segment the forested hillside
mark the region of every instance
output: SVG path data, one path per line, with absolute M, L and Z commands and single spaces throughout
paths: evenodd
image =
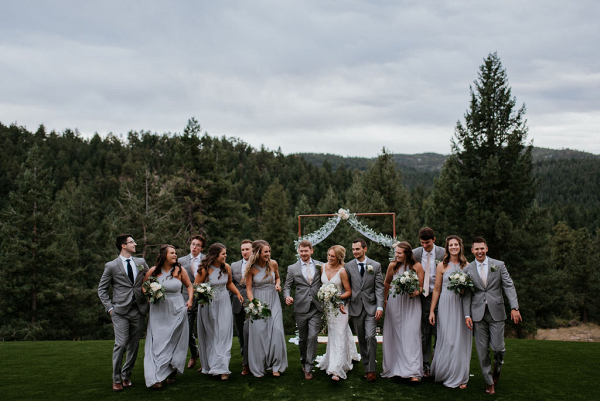
M 395 212 L 398 237 L 418 246 L 417 231 L 425 222 L 436 229 L 435 221 L 427 219 L 432 185 L 446 156 L 433 154 L 413 155 L 392 155 L 385 152 L 373 160 L 325 155 L 286 155 L 263 148 L 256 149 L 238 139 L 214 138 L 203 133 L 197 120 L 191 119 L 181 134 L 130 132 L 124 141 L 112 135 L 85 139 L 75 131 L 49 132 L 42 126 L 34 133 L 15 125 L 0 125 L 0 231 L 2 247 L 0 255 L 0 338 L 6 340 L 39 339 L 87 339 L 112 337 L 109 318 L 103 310 L 95 291 L 106 262 L 117 256 L 113 238 L 124 231 L 133 234 L 140 254 L 153 266 L 159 244 L 170 243 L 178 247 L 180 256 L 188 253 L 188 236 L 199 233 L 206 235 L 209 243 L 222 242 L 228 247 L 228 263 L 240 259 L 239 244 L 243 238 L 268 240 L 285 277 L 285 267 L 295 261 L 293 241 L 297 236 L 297 214 L 334 213 L 342 206 L 353 212 Z M 528 328 L 553 326 L 570 319 L 600 320 L 600 302 L 574 292 L 584 276 L 590 294 L 598 280 L 591 260 L 580 258 L 575 266 L 571 261 L 579 252 L 596 255 L 600 245 L 596 230 L 599 225 L 600 160 L 594 156 L 577 153 L 564 157 L 566 151 L 534 150 L 536 190 L 540 216 L 552 216 L 545 231 L 550 239 L 546 280 L 542 283 L 543 299 L 527 300 L 521 309 L 534 311 Z M 332 236 L 316 248 L 314 258 L 324 260 L 326 248 L 338 242 L 348 248 L 358 233 L 341 223 Z M 391 219 L 375 218 L 361 220 L 376 231 L 392 235 Z M 373 243 L 368 255 L 385 263 L 389 251 Z M 303 220 L 303 234 L 321 227 L 325 218 Z M 294 328 L 291 308 L 284 308 L 286 331 L 291 334 Z M 520 288 L 527 288 L 532 277 L 524 274 L 514 274 Z M 437 243 L 443 246 L 443 238 L 439 235 Z

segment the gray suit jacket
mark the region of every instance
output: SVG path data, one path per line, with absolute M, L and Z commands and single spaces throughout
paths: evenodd
M 182 257 L 178 259 L 178 261 L 182 267 L 186 272 L 192 284 L 194 283 L 194 275 L 191 268 L 191 254 L 186 254 L 188 255 Z M 182 284 L 182 293 L 184 298 L 184 302 L 187 302 L 189 298 L 187 291 Z M 197 302 L 194 298 L 191 311 L 195 311 L 197 307 Z M 207 256 L 201 253 L 200 252 L 199 256 L 200 262 Z
M 365 260 L 365 272 L 363 277 L 361 277 L 358 265 L 356 259 L 353 259 L 344 266 L 349 279 L 352 293 L 348 306 L 348 312 L 350 316 L 357 316 L 361 314 L 363 307 L 368 315 L 375 315 L 377 308 L 383 308 L 383 296 L 384 286 L 380 263 L 366 257 Z M 375 273 L 371 274 L 366 270 L 368 265 L 372 265 Z
M 117 314 L 125 314 L 130 308 L 132 304 L 132 298 L 134 298 L 141 313 L 146 314 L 149 308 L 148 303 L 142 291 L 142 287 L 143 279 L 149 268 L 144 259 L 135 257 L 131 258 L 135 264 L 138 271 L 137 276 L 133 284 L 131 282 L 126 272 L 126 269 L 119 256 L 117 258 L 105 264 L 105 268 L 98 286 L 98 295 L 107 313 L 112 308 Z M 109 289 L 112 285 L 112 301 L 109 296 Z
M 246 285 L 243 280 L 242 271 L 242 267 L 243 259 L 233 263 L 231 266 L 232 277 L 232 281 L 237 288 L 244 299 L 244 301 L 247 300 Z M 239 314 L 243 311 L 242 305 L 236 296 L 232 294 L 232 307 L 233 313 Z
M 321 285 L 321 270 L 315 266 L 315 274 L 310 286 L 302 273 L 302 268 L 301 261 L 295 262 L 295 264 L 288 266 L 285 284 L 283 291 L 283 295 L 284 299 L 290 295 L 292 285 L 295 284 L 294 309 L 295 313 L 308 313 L 312 302 L 318 310 L 322 312 L 322 306 L 315 298 Z M 313 261 L 315 265 L 321 265 L 324 263 L 314 260 Z
M 484 286 L 478 271 L 476 261 L 472 262 L 465 267 L 464 272 L 469 274 L 473 280 L 475 289 L 474 293 L 467 291 L 462 298 L 463 310 L 465 316 L 471 316 L 472 320 L 476 322 L 481 321 L 484 315 L 485 311 L 486 302 L 492 318 L 496 321 L 502 321 L 507 319 L 502 291 L 504 292 L 509 302 L 511 309 L 518 309 L 518 303 L 516 291 L 512 280 L 505 266 L 504 262 L 490 258 L 488 258 L 488 266 L 487 285 Z M 497 268 L 492 272 L 492 265 Z

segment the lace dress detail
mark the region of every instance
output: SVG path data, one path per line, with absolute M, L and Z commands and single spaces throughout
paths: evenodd
M 326 352 L 324 355 L 316 357 L 317 367 L 325 371 L 330 375 L 336 375 L 343 379 L 347 379 L 347 372 L 353 368 L 352 360 L 360 361 L 360 356 L 357 351 L 356 345 L 349 326 L 348 321 L 349 315 L 340 312 L 336 314 L 330 313 L 327 319 L 328 337 Z M 331 280 L 328 279 L 323 268 L 321 279 L 323 285 L 331 283 L 335 284 L 338 288 L 341 294 L 344 292 L 340 276 L 341 268 Z

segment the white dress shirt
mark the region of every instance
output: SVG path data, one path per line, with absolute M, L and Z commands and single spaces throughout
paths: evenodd
M 307 282 L 312 282 L 313 279 L 315 274 L 315 267 L 314 262 L 311 257 L 311 259 L 307 262 L 301 261 L 302 267 L 302 273 Z M 310 276 L 310 281 L 309 279 Z
M 132 268 L 134 283 L 136 279 L 138 274 L 138 270 L 134 261 L 132 257 L 127 258 L 121 255 L 119 255 L 123 264 L 125 274 L 128 275 L 127 268 L 127 260 L 129 260 Z

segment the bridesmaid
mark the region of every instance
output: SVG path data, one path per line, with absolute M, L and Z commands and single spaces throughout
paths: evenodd
M 183 374 L 187 352 L 187 347 L 189 332 L 188 326 L 187 311 L 192 305 L 192 294 L 193 288 L 186 272 L 177 262 L 177 254 L 175 248 L 170 245 L 162 245 L 155 266 L 150 269 L 145 276 L 144 282 L 154 275 L 165 289 L 165 299 L 158 302 L 150 304 L 147 333 L 145 345 L 144 370 L 145 379 L 147 387 L 161 388 L 164 380 L 168 383 L 173 383 L 176 374 Z M 181 291 L 182 283 L 187 289 L 189 298 L 186 304 Z
M 464 316 L 461 299 L 461 295 L 447 289 L 449 276 L 463 269 L 468 263 L 464 255 L 463 239 L 455 235 L 451 235 L 446 238 L 445 255 L 442 262 L 438 264 L 436 271 L 436 280 L 432 298 L 429 320 L 432 325 L 437 324 L 437 341 L 434 356 L 431 367 L 431 372 L 437 382 L 442 382 L 446 387 L 466 389 L 468 381 L 472 346 L 471 333 L 464 321 Z M 439 299 L 438 314 L 438 320 L 436 323 L 434 311 Z
M 268 305 L 272 314 L 269 318 L 246 322 L 248 329 L 248 360 L 249 366 L 245 366 L 243 374 L 247 374 L 248 370 L 256 377 L 263 377 L 266 370 L 272 370 L 273 377 L 279 377 L 281 372 L 285 371 L 288 365 L 286 344 L 284 334 L 281 303 L 278 293 L 281 289 L 277 262 L 270 259 L 271 249 L 269 244 L 264 239 L 252 242 L 252 252 L 247 265 L 252 267 L 246 271 L 247 296 L 250 301 L 255 297 Z
M 388 267 L 384 284 L 384 309 L 387 307 L 383 330 L 383 368 L 382 377 L 390 378 L 396 376 L 407 378 L 412 382 L 419 382 L 423 375 L 422 366 L 421 325 L 421 312 L 420 295 L 422 291 L 424 272 L 421 264 L 415 261 L 410 244 L 406 242 L 401 242 L 396 245 L 395 252 L 395 259 Z M 409 269 L 416 272 L 419 280 L 419 289 L 410 294 L 400 294 L 395 297 L 389 293 L 392 280 Z
M 214 299 L 206 306 L 198 304 L 198 342 L 199 356 L 202 366 L 198 371 L 216 376 L 220 375 L 221 380 L 228 380 L 230 372 L 229 367 L 233 334 L 232 311 L 230 297 L 226 290 L 230 291 L 243 303 L 243 299 L 239 291 L 232 282 L 231 268 L 226 262 L 226 247 L 218 242 L 210 246 L 206 256 L 198 267 L 198 273 L 195 279 L 195 284 L 209 282 L 214 291 Z

